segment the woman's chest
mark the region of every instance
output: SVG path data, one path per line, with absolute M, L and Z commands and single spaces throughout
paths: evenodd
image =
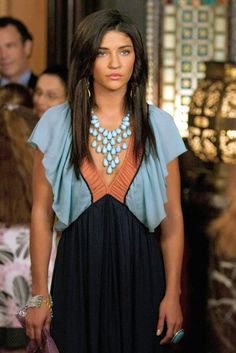
M 106 186 L 109 186 L 117 176 L 119 174 L 120 170 L 125 164 L 125 162 L 128 157 L 129 152 L 130 148 L 129 147 L 130 141 L 126 141 L 126 149 L 121 147 L 119 152 L 116 151 L 117 146 L 109 148 L 109 145 L 103 150 L 104 145 L 101 145 L 101 148 L 97 149 L 92 147 L 93 140 L 90 136 L 89 142 L 90 152 L 94 166 Z
M 92 195 L 92 198 L 94 202 L 99 199 L 108 194 L 123 202 L 128 189 L 134 178 L 141 162 L 142 155 L 142 151 L 141 149 L 137 159 L 135 156 L 133 151 L 134 147 L 134 139 L 132 135 L 126 149 L 121 150 L 116 156 L 112 156 L 113 161 L 117 156 L 119 159 L 119 163 L 113 168 L 111 173 L 106 169 L 108 169 L 106 160 L 108 159 L 109 154 L 98 152 L 93 148 L 91 146 L 92 139 L 88 142 L 90 143 L 90 150 L 92 161 L 90 161 L 86 157 L 81 166 L 81 172 Z M 109 164 L 111 164 L 111 160 L 108 160 Z

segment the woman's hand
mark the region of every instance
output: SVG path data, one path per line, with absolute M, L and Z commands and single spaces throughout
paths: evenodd
M 42 304 L 40 308 L 36 307 L 37 308 L 29 308 L 27 309 L 26 320 L 26 335 L 31 339 L 37 341 L 38 344 L 41 344 L 41 333 L 44 326 L 49 332 L 50 328 L 51 318 L 51 313 L 48 307 L 44 304 Z
M 182 327 L 183 320 L 181 306 L 180 308 L 179 298 L 174 298 L 165 296 L 162 301 L 160 305 L 159 312 L 159 318 L 157 326 L 157 335 L 160 336 L 163 331 L 165 323 L 167 328 L 167 329 L 166 333 L 164 337 L 160 342 L 160 344 L 165 344 L 170 343 L 171 340 L 177 331 L 179 331 Z

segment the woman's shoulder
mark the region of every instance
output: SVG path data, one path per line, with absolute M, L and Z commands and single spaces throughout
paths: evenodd
M 174 119 L 170 114 L 163 110 L 152 104 L 150 104 L 149 107 L 149 117 L 151 121 L 151 123 L 161 127 L 161 126 L 166 127 L 167 127 L 174 124 L 175 125 Z
M 69 123 L 70 123 L 70 107 L 68 102 L 65 102 L 65 103 L 58 105 L 48 109 L 42 116 L 39 121 L 39 124 L 54 124 L 52 125 L 57 124 L 61 122 L 66 121 Z
M 70 108 L 68 103 L 64 103 L 51 108 L 44 113 L 35 127 L 28 141 L 32 146 L 37 147 L 43 152 L 45 152 L 54 149 L 56 150 L 65 138 L 65 137 L 70 135 L 71 127 Z
M 162 137 L 168 136 L 168 139 L 172 137 L 175 139 L 179 139 L 180 135 L 178 128 L 175 122 L 173 117 L 170 114 L 163 110 L 153 105 L 149 105 L 149 119 L 155 136 L 156 133 L 160 135 Z
M 157 146 L 158 154 L 162 153 L 167 165 L 167 163 L 186 151 L 186 148 L 184 144 L 181 136 L 173 117 L 168 113 L 161 109 L 153 105 L 149 105 L 149 114 L 150 124 L 152 128 L 156 142 Z

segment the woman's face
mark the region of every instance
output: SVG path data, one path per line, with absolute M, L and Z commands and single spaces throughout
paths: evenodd
M 98 89 L 99 92 L 106 91 L 119 91 L 122 93 L 126 92 L 128 82 L 132 76 L 135 60 L 135 54 L 133 44 L 131 38 L 123 32 L 109 31 L 104 36 L 101 42 L 94 64 L 93 69 L 94 88 L 95 94 Z
M 66 90 L 61 80 L 58 76 L 49 74 L 42 74 L 39 78 L 37 82 L 33 97 L 34 109 L 35 114 L 40 118 L 45 111 L 54 106 L 59 104 L 64 103 L 67 98 L 66 94 Z

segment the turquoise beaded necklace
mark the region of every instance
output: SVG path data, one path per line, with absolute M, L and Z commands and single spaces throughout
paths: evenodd
M 106 169 L 107 174 L 112 174 L 114 170 L 120 162 L 119 154 L 122 150 L 126 150 L 128 146 L 125 140 L 133 134 L 130 128 L 130 113 L 127 113 L 123 119 L 119 127 L 113 130 L 108 130 L 100 126 L 99 118 L 92 112 L 91 119 L 91 126 L 89 130 L 89 134 L 94 138 L 91 143 L 91 147 L 95 149 L 96 153 L 103 154 L 103 165 Z

